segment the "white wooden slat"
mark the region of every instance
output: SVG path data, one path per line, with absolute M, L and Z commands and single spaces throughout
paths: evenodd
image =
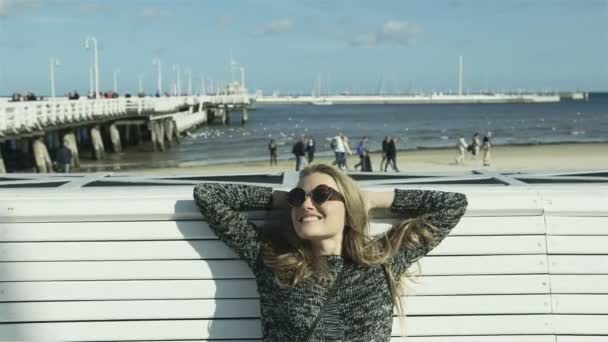
M 69 262 L 10 262 L 0 263 L 0 281 L 38 281 L 61 280 L 122 280 L 145 279 L 199 279 L 252 278 L 251 273 L 244 262 L 237 260 L 173 260 L 171 261 L 91 261 Z M 419 267 L 415 265 L 410 268 L 412 272 L 418 272 L 422 269 L 421 275 L 479 275 L 502 274 L 547 274 L 546 256 L 540 255 L 508 255 L 506 256 L 463 256 L 435 257 L 431 256 L 423 258 Z
M 102 196 L 94 191 L 83 191 L 47 193 L 46 197 L 15 196 L 8 199 L 0 198 L 0 222 L 70 222 L 93 221 L 143 221 L 166 220 L 196 220 L 202 218 L 192 198 L 191 191 L 187 196 L 183 193 L 173 195 L 154 188 L 146 195 L 138 193 L 135 197 L 132 193 L 128 196 L 107 192 Z M 542 214 L 542 209 L 539 204 L 539 200 L 534 193 L 508 192 L 501 193 L 480 193 L 469 196 L 468 216 L 537 216 Z M 253 215 L 263 218 L 267 213 Z M 132 191 L 141 191 L 140 188 Z
M 607 294 L 557 294 L 552 296 L 554 312 L 558 314 L 599 314 L 608 315 L 608 288 L 603 291 Z
M 82 260 L 156 260 L 189 259 L 218 259 L 237 258 L 236 254 L 220 240 L 193 240 L 191 241 L 148 241 L 130 242 L 126 241 L 112 242 L 48 242 L 0 243 L 0 261 L 59 261 Z M 473 236 L 469 237 L 448 237 L 428 255 L 487 255 L 510 254 L 542 254 L 546 249 L 544 236 Z
M 57 241 L 67 241 L 162 240 L 203 239 L 213 239 L 217 237 L 204 221 L 200 220 L 190 221 L 147 221 L 89 222 L 45 222 L 1 223 L 0 228 L 0 242 Z M 498 219 L 494 217 L 464 217 L 450 234 L 450 236 L 487 235 L 544 235 L 544 221 L 542 216 L 505 216 Z M 398 220 L 390 219 L 372 219 L 370 230 L 373 235 L 386 231 Z M 264 221 L 258 220 L 252 221 L 261 226 Z
M 556 314 L 552 316 L 555 334 L 560 335 L 608 335 L 608 315 L 570 315 Z
M 60 340 L 97 341 L 140 340 L 148 339 L 155 340 L 203 339 L 211 337 L 219 339 L 261 338 L 261 329 L 259 320 L 254 319 L 228 320 L 204 320 L 129 321 L 101 322 L 30 323 L 12 324 L 0 324 L 0 340 L 18 339 L 45 340 L 53 339 Z M 518 335 L 541 334 L 545 335 L 552 333 L 551 317 L 547 315 L 494 315 L 490 316 L 431 316 L 407 317 L 407 331 L 409 336 L 476 335 L 500 335 L 513 334 Z M 399 335 L 398 319 L 394 319 L 393 328 L 393 335 Z
M 604 236 L 571 236 L 547 236 L 547 252 L 550 254 L 595 254 L 608 255 L 608 235 Z
M 608 235 L 608 217 L 589 217 L 577 216 L 573 217 L 563 216 L 546 216 L 547 234 L 552 235 Z
M 563 190 L 559 191 L 543 190 L 539 191 L 543 199 L 543 205 L 547 216 L 608 216 L 608 208 L 605 203 L 608 203 L 608 193 L 605 191 L 596 191 L 590 190 L 582 192 L 578 189 L 569 191 Z
M 433 336 L 413 337 L 409 336 L 404 339 L 403 337 L 393 337 L 389 340 L 392 342 L 555 342 L 555 337 L 552 335 L 484 335 L 480 336 Z M 150 340 L 148 341 L 137 341 L 140 342 L 184 342 L 175 340 L 171 341 L 164 340 L 162 341 L 154 341 Z M 222 340 L 222 342 L 243 342 L 243 340 Z M 259 339 L 248 339 L 247 342 L 263 342 Z M 188 340 L 188 342 L 203 342 L 208 340 Z M 595 342 L 591 340 L 585 341 L 583 342 Z M 603 339 L 602 342 L 606 342 Z
M 85 301 L 5 303 L 0 307 L 0 323 L 15 322 L 78 321 L 175 319 L 191 319 L 258 318 L 260 314 L 259 301 L 255 299 L 207 299 L 205 300 L 150 300 L 128 301 Z M 549 295 L 504 295 L 502 296 L 421 296 L 408 298 L 406 302 L 406 312 L 408 316 L 433 315 L 476 315 L 499 314 L 542 314 L 551 312 L 551 303 Z
M 35 301 L 92 300 L 111 300 L 174 299 L 237 298 L 258 298 L 257 286 L 253 279 L 245 279 L 223 280 L 171 280 L 113 281 L 63 281 L 49 282 L 45 281 L 27 282 L 0 282 L 0 302 Z M 430 276 L 417 278 L 415 282 L 409 282 L 406 293 L 410 296 L 425 295 L 462 295 L 519 294 L 542 294 L 549 293 L 549 275 L 497 275 L 495 276 Z
M 557 337 L 556 335 L 556 342 L 608 342 L 608 335 L 600 336 L 588 336 L 566 335 L 562 336 L 558 335 Z
M 550 265 L 550 274 L 608 274 L 608 256 L 604 255 L 549 255 L 548 257 Z
M 583 294 L 593 294 L 608 293 L 608 275 L 557 275 L 553 274 L 550 276 L 551 282 L 551 292 L 557 294 L 574 294 L 578 293 Z

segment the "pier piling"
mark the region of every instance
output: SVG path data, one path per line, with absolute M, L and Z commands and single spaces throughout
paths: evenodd
M 98 125 L 97 125 L 92 128 L 91 127 L 91 132 L 90 134 L 94 157 L 96 160 L 100 160 L 104 158 L 105 152 L 103 141 L 101 136 L 100 129 Z
M 116 153 L 120 153 L 122 150 L 121 140 L 120 133 L 117 128 L 115 123 L 109 124 L 110 139 L 113 147 L 113 151 Z
M 37 137 L 33 142 L 32 151 L 33 149 L 34 158 L 36 166 L 38 173 L 53 173 L 53 167 L 51 159 L 46 146 L 42 138 L 43 137 Z

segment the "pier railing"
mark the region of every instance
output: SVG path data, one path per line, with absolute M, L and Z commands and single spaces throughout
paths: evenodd
M 196 96 L 125 98 L 105 99 L 55 100 L 18 102 L 0 102 L 0 137 L 8 138 L 12 136 L 42 131 L 48 128 L 78 124 L 93 123 L 110 119 L 131 116 L 144 115 L 151 116 L 157 114 L 176 113 L 182 111 L 186 106 L 200 105 L 223 106 L 229 107 L 249 105 L 252 99 L 246 94 L 233 94 L 231 95 L 212 95 Z

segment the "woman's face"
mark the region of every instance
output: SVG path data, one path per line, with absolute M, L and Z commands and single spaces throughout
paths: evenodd
M 296 233 L 301 239 L 310 240 L 320 240 L 332 238 L 342 234 L 345 224 L 346 212 L 344 202 L 336 200 L 329 200 L 320 205 L 313 202 L 310 196 L 307 196 L 303 204 L 298 207 L 292 207 L 291 212 L 291 217 L 293 226 Z M 320 173 L 313 173 L 301 179 L 297 186 L 303 189 L 307 194 L 319 185 L 324 184 L 338 191 L 338 186 L 332 177 L 326 174 Z

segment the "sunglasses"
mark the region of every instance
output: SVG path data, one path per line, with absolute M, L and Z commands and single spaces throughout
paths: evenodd
M 329 200 L 333 200 L 340 201 L 344 202 L 344 198 L 342 194 L 336 190 L 325 184 L 321 184 L 316 187 L 307 194 L 303 189 L 299 188 L 295 188 L 287 193 L 287 201 L 290 206 L 295 207 L 300 207 L 305 201 L 307 197 L 310 197 L 314 204 L 321 205 Z

